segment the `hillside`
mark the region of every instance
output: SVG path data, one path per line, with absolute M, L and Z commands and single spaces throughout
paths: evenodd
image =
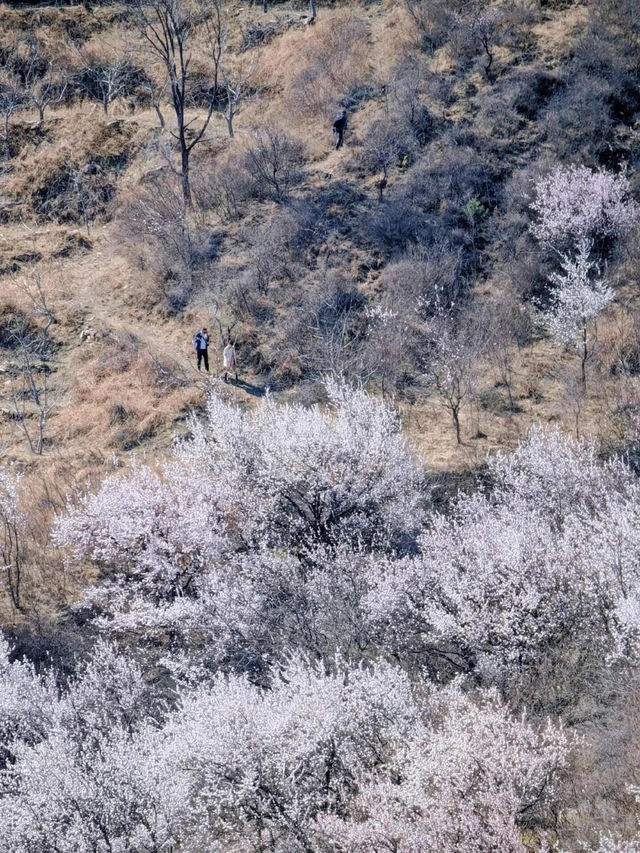
M 0 617 L 8 641 L 0 713 L 3 766 L 21 768 L 0 792 L 0 820 L 10 825 L 6 850 L 543 851 L 631 852 L 637 843 L 637 473 L 640 461 L 640 16 L 635 0 L 390 0 L 322 3 L 165 0 L 36 5 L 0 3 L 0 563 Z M 38 792 L 39 762 L 54 766 L 72 741 L 79 751 L 69 772 L 94 805 L 72 791 Z M 192 338 L 207 327 L 211 375 L 197 371 Z M 223 382 L 223 347 L 234 344 L 240 378 Z M 254 756 L 229 757 L 225 742 L 258 744 Z M 83 712 L 104 743 L 92 753 L 80 718 Z M 128 792 L 98 815 L 116 778 Z M 331 125 L 342 109 L 348 122 L 341 147 Z M 103 700 L 115 716 L 113 727 L 94 710 Z M 176 757 L 182 750 L 199 769 L 194 778 Z M 89 783 L 84 760 L 107 769 Z M 494 738 L 504 744 L 504 766 L 491 753 Z M 211 767 L 192 745 L 206 743 Z M 314 750 L 303 746 L 306 717 Z M 437 750 L 457 758 L 441 768 Z M 367 735 L 351 728 L 360 713 Z
M 113 100 L 108 111 L 82 94 L 47 108 L 42 124 L 28 104 L 10 116 L 11 152 L 3 172 L 2 284 L 5 327 L 15 311 L 31 311 L 17 290 L 36 270 L 53 311 L 50 407 L 46 433 L 47 455 L 78 461 L 81 477 L 104 455 L 166 446 L 166 435 L 203 396 L 192 367 L 191 338 L 200 325 L 233 330 L 246 381 L 288 396 L 301 382 L 306 388 L 325 372 L 337 369 L 381 387 L 408 406 L 407 419 L 429 466 L 455 471 L 482 461 L 488 450 L 515 446 L 534 422 L 556 422 L 575 432 L 575 407 L 580 407 L 578 433 L 617 442 L 620 414 L 635 396 L 634 376 L 617 364 L 634 361 L 635 285 L 632 247 L 608 269 L 617 298 L 601 322 L 597 377 L 584 400 L 573 401 L 571 356 L 546 341 L 532 322 L 530 297 L 543 288 L 546 259 L 525 235 L 532 179 L 553 161 L 634 167 L 636 86 L 623 62 L 597 77 L 597 94 L 585 45 L 591 25 L 587 6 L 564 3 L 537 9 L 517 4 L 495 39 L 495 79 L 482 78 L 482 56 L 472 49 L 456 63 L 446 43 L 430 52 L 419 50 L 420 31 L 403 5 L 328 9 L 310 29 L 301 10 L 278 4 L 271 12 L 229 7 L 229 61 L 243 61 L 257 82 L 238 114 L 234 138 L 229 140 L 221 108 L 193 156 L 198 208 L 183 223 L 177 188 L 165 159 L 172 142 L 140 88 Z M 458 447 L 438 398 L 426 380 L 414 314 L 437 285 L 451 289 L 506 328 L 490 330 L 498 341 L 481 345 L 471 393 L 461 412 L 464 444 Z M 82 61 L 139 50 L 114 7 L 30 10 L 3 7 L 3 28 L 18 40 L 35 31 L 45 52 L 52 41 L 77 74 Z M 273 203 L 269 187 L 245 187 L 238 162 L 264 126 L 288 135 L 298 146 L 285 202 Z M 3 441 L 11 457 L 24 460 L 24 441 L 13 410 L 15 359 L 6 346 Z M 340 103 L 353 103 L 346 147 L 332 152 L 331 120 Z M 370 312 L 390 304 L 399 316 L 378 332 Z M 238 55 L 240 39 L 262 26 L 264 42 Z M 378 201 L 382 162 L 388 164 L 384 199 Z M 408 138 L 406 111 L 413 111 L 417 138 Z M 596 115 L 578 118 L 581 98 Z M 154 218 L 162 217 L 165 234 L 154 233 Z M 506 358 L 512 400 L 503 385 Z

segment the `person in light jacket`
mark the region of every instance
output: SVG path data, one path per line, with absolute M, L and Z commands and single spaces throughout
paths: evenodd
M 228 340 L 223 352 L 224 380 L 225 384 L 228 380 L 228 372 L 233 371 L 236 383 L 238 380 L 237 363 L 235 347 L 231 340 Z

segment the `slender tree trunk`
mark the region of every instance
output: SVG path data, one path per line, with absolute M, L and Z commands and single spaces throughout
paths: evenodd
M 34 105 L 38 111 L 39 118 L 37 126 L 39 127 L 44 121 L 45 104 L 37 101 L 33 96 L 31 100 Z
M 491 70 L 493 63 L 494 59 L 493 54 L 490 49 L 488 40 L 486 38 L 482 38 L 482 44 L 488 61 L 484 68 L 485 75 L 487 80 L 491 83 Z
M 234 137 L 233 125 L 233 121 L 234 115 L 232 110 L 229 107 L 227 110 L 226 117 L 229 137 L 232 138 Z
M 191 207 L 192 201 L 190 184 L 189 163 L 189 151 L 183 136 L 181 135 L 180 143 L 181 145 L 181 172 L 183 196 L 186 207 Z
M 10 148 L 9 125 L 9 112 L 5 113 L 4 130 L 4 141 L 5 155 L 5 159 L 10 159 L 11 155 Z
M 586 325 L 583 328 L 582 352 L 581 363 L 581 379 L 583 387 L 586 394 L 586 364 L 588 357 L 588 345 L 587 330 Z
M 155 101 L 153 105 L 158 118 L 160 124 L 160 128 L 164 130 L 165 128 L 165 120 L 160 107 L 159 102 Z
M 459 419 L 459 406 L 454 406 L 451 411 L 452 411 L 452 417 L 455 427 L 457 444 L 461 444 L 460 422 Z
M 386 166 L 383 170 L 381 179 L 378 183 L 379 198 L 379 202 L 382 202 L 383 200 L 384 191 L 387 185 L 387 171 Z
M 14 606 L 17 610 L 22 610 L 20 599 L 21 573 L 20 539 L 17 526 L 15 523 L 5 519 L 4 524 L 4 543 L 0 542 L 0 558 L 7 567 L 7 577 L 9 590 L 12 602 Z
M 508 396 L 510 411 L 513 412 L 515 407 L 514 402 L 512 390 L 512 383 L 510 377 L 505 380 L 505 383 L 507 388 Z
M 316 17 L 316 0 L 310 0 L 310 14 L 308 24 L 314 24 Z

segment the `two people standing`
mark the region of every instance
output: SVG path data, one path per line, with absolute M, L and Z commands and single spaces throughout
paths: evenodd
M 200 372 L 202 363 L 204 363 L 205 372 L 209 373 L 208 349 L 210 340 L 207 328 L 204 327 L 194 335 L 193 345 L 197 356 L 197 368 Z M 224 381 L 228 382 L 228 373 L 233 371 L 236 381 L 238 380 L 236 350 L 234 345 L 229 338 L 223 351 Z

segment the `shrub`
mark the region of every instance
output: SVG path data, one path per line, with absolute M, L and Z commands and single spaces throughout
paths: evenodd
M 423 146 L 429 142 L 436 132 L 436 122 L 423 100 L 428 89 L 432 87 L 433 81 L 425 67 L 419 62 L 412 58 L 406 58 L 397 65 L 393 70 L 389 84 L 393 114 L 391 121 L 395 124 L 408 125 L 412 130 L 419 144 Z
M 156 282 L 166 299 L 169 311 L 181 311 L 187 304 L 218 251 L 216 237 L 210 229 L 197 227 L 185 208 L 181 189 L 173 177 L 163 173 L 154 175 L 148 185 L 124 201 L 121 210 L 120 224 L 121 234 L 125 243 L 143 265 L 149 264 L 156 274 Z M 146 239 L 142 245 L 139 238 L 142 233 Z
M 250 286 L 264 293 L 272 282 L 284 279 L 293 280 L 296 271 L 301 268 L 305 251 L 317 241 L 322 231 L 321 210 L 311 203 L 301 200 L 277 209 L 262 229 L 248 228 L 242 233 L 249 247 Z
M 313 38 L 305 42 L 304 50 L 297 54 L 295 73 L 287 75 L 283 82 L 286 88 L 286 106 L 294 115 L 328 119 L 335 111 L 336 105 L 357 89 L 367 86 L 371 75 L 369 64 L 369 26 L 367 21 L 346 11 L 315 22 Z
M 260 198 L 271 198 L 279 203 L 287 198 L 291 189 L 303 180 L 302 165 L 304 161 L 302 144 L 290 137 L 277 127 L 268 127 L 254 131 L 254 141 L 247 149 L 244 159 L 244 165 L 252 180 L 253 194 Z
M 403 197 L 395 198 L 391 197 L 380 204 L 373 214 L 368 212 L 362 215 L 360 225 L 364 239 L 372 246 L 385 252 L 388 256 L 393 257 L 406 253 L 410 247 L 419 241 L 425 226 L 425 219 L 420 210 Z
M 223 219 L 236 220 L 242 217 L 247 202 L 252 196 L 254 189 L 253 180 L 246 168 L 245 160 L 241 154 L 232 153 L 223 158 L 218 158 L 213 168 L 205 168 L 203 164 L 198 164 L 198 168 L 194 169 L 193 182 L 193 188 L 194 196 L 199 206 L 205 210 L 211 209 L 216 211 Z
M 549 102 L 541 117 L 546 137 L 556 157 L 574 157 L 589 162 L 598 162 L 601 155 L 609 155 L 611 151 L 611 141 L 615 136 L 615 127 L 610 108 L 611 87 L 603 75 L 589 71 L 584 71 L 578 67 L 567 73 L 568 84 L 560 89 Z M 619 162 L 611 164 L 618 168 Z
M 65 159 L 60 165 L 54 165 L 30 190 L 30 202 L 36 214 L 43 219 L 58 222 L 81 222 L 88 228 L 91 221 L 106 214 L 115 193 L 115 187 L 112 174 L 96 167 L 79 167 L 69 159 Z
M 378 185 L 380 201 L 382 200 L 387 181 L 389 169 L 401 162 L 406 166 L 412 153 L 413 141 L 409 123 L 405 125 L 388 119 L 382 119 L 373 123 L 369 128 L 364 138 L 362 148 L 361 161 L 365 168 L 373 172 L 378 172 L 382 175 Z
M 447 0 L 405 0 L 405 4 L 410 16 L 418 29 L 422 49 L 426 51 L 433 51 L 447 42 L 450 38 L 453 14 L 462 4 L 458 1 L 452 3 Z
M 335 273 L 329 272 L 311 277 L 305 282 L 305 295 L 298 309 L 288 322 L 280 325 L 285 340 L 295 342 L 295 351 L 304 377 L 320 378 L 327 373 L 347 376 L 357 381 L 361 371 L 361 346 L 364 334 L 364 321 L 363 312 L 365 300 L 351 284 Z

